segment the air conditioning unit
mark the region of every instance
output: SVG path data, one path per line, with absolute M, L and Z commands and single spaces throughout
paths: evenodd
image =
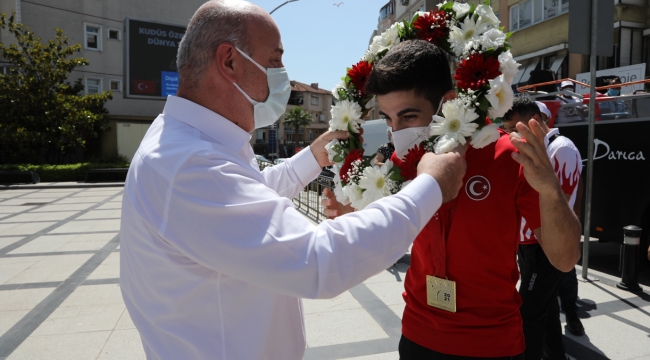
M 401 0 L 401 4 L 404 6 L 408 6 L 409 2 L 409 0 Z

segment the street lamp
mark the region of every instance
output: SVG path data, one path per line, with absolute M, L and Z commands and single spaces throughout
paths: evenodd
M 298 1 L 300 0 L 289 0 L 285 2 L 278 6 L 269 13 L 269 14 L 273 14 L 273 12 L 274 12 L 283 6 L 287 4 L 293 2 Z

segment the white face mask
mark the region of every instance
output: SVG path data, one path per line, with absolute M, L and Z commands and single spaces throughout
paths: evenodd
M 256 65 L 262 71 L 266 74 L 269 91 L 268 99 L 264 102 L 259 102 L 254 100 L 239 87 L 237 83 L 232 83 L 249 101 L 254 107 L 254 121 L 256 129 L 268 126 L 274 124 L 286 110 L 286 107 L 291 93 L 290 82 L 286 68 L 270 68 L 266 69 L 259 64 L 248 55 L 239 49 L 236 48 L 244 57 Z
M 392 128 L 389 128 L 391 132 L 396 154 L 401 160 L 408 152 L 408 150 L 426 140 L 430 137 L 429 130 L 429 126 L 425 126 L 423 127 L 411 127 L 402 129 L 398 131 L 392 131 Z M 443 99 L 441 99 L 439 103 L 436 115 L 440 112 Z

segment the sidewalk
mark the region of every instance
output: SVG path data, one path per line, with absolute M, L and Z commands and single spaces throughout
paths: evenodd
M 139 336 L 128 316 L 119 289 L 119 222 L 122 192 L 120 187 L 102 188 L 61 188 L 47 189 L 27 188 L 0 192 L 0 359 L 145 359 Z M 409 258 L 408 253 L 398 264 L 331 300 L 304 300 L 305 323 L 308 348 L 303 359 L 398 359 L 397 349 L 401 328 L 403 282 Z M 625 292 L 614 287 L 618 279 L 592 271 L 589 275 L 598 277 L 600 281 L 587 283 L 579 282 L 580 313 L 587 334 L 581 337 L 564 336 L 568 354 L 577 359 L 650 359 L 650 289 L 639 295 Z

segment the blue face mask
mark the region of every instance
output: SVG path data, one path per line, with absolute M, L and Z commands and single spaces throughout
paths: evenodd
M 607 93 L 609 97 L 610 96 L 619 96 L 620 94 L 620 90 L 618 89 L 609 88 Z

